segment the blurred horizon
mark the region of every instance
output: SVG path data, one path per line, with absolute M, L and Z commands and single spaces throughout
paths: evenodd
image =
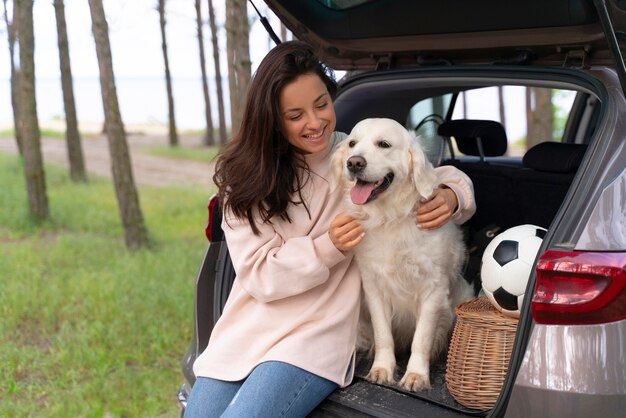
M 165 78 L 154 76 L 152 77 L 115 77 L 116 86 L 122 119 L 125 125 L 169 125 Z M 201 77 L 177 77 L 172 79 L 177 130 L 202 130 L 206 128 L 205 111 Z M 74 93 L 80 130 L 84 132 L 86 126 L 103 124 L 104 116 L 99 77 L 74 77 Z M 40 124 L 45 125 L 52 121 L 65 120 L 60 78 L 37 78 L 36 83 L 37 109 Z M 10 99 L 10 80 L 0 81 L 0 103 L 7 103 L 9 111 L 0 113 L 0 127 L 10 128 L 14 125 Z M 217 105 L 212 103 L 212 114 L 215 125 L 217 118 Z M 214 79 L 210 86 L 210 95 L 216 97 Z M 229 109 L 229 96 L 225 94 L 225 109 Z M 230 115 L 227 110 L 226 115 L 226 124 L 230 126 Z M 226 78 L 223 82 L 224 92 L 228 87 Z

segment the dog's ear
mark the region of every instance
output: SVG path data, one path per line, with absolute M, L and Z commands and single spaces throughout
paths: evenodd
M 424 153 L 414 138 L 409 150 L 410 159 L 409 163 L 411 172 L 410 173 L 411 176 L 418 193 L 424 198 L 430 197 L 437 186 L 437 176 L 431 163 L 427 159 Z
M 335 148 L 331 157 L 331 169 L 332 175 L 330 181 L 330 190 L 335 190 L 342 181 L 343 177 L 343 169 L 347 153 L 347 145 L 348 141 L 344 138 Z

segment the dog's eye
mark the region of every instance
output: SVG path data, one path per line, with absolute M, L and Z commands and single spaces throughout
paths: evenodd
M 350 140 L 348 144 L 349 147 L 351 148 L 355 146 L 357 142 L 354 140 Z
M 384 140 L 382 140 L 377 142 L 377 146 L 381 148 L 390 148 L 391 146 L 391 145 L 388 141 Z

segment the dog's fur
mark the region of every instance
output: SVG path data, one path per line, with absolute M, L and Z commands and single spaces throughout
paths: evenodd
M 367 378 L 377 383 L 393 383 L 396 364 L 395 349 L 410 348 L 411 354 L 405 373 L 399 384 L 404 390 L 415 391 L 430 388 L 429 371 L 430 361 L 438 355 L 447 344 L 454 318 L 454 306 L 472 297 L 472 290 L 461 274 L 465 251 L 460 229 L 451 221 L 435 230 L 420 230 L 415 219 L 415 210 L 421 197 L 428 198 L 439 185 L 435 170 L 426 158 L 414 136 L 397 122 L 389 119 L 367 119 L 358 123 L 347 138 L 339 145 L 332 158 L 333 169 L 338 186 L 353 194 L 358 205 L 349 200 L 350 213 L 361 220 L 366 232 L 363 240 L 355 249 L 355 257 L 362 275 L 364 302 L 359 327 L 358 348 L 374 351 L 374 360 Z M 358 181 L 376 182 L 388 176 L 393 172 L 393 178 L 387 188 L 365 203 L 363 201 L 368 192 L 350 191 Z

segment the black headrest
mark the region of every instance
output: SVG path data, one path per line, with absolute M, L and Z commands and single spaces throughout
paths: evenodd
M 527 151 L 522 160 L 524 167 L 530 168 L 539 171 L 559 173 L 575 173 L 580 165 L 585 153 L 587 146 L 583 144 L 578 144 L 551 142 L 542 142 L 532 147 Z
M 484 156 L 500 156 L 505 154 L 507 149 L 507 138 L 506 133 L 503 127 L 499 122 L 488 120 L 478 120 L 461 119 L 447 121 L 441 124 L 438 129 L 438 134 L 442 136 L 454 137 L 459 151 L 466 155 L 480 156 L 478 145 L 476 139 L 480 137 L 483 150 Z

